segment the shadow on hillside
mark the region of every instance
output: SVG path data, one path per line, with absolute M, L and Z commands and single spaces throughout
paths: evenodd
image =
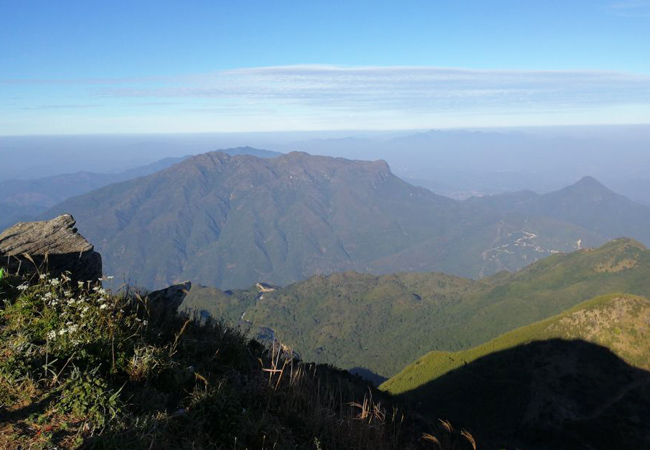
M 530 343 L 483 357 L 401 396 L 403 400 L 408 400 L 421 412 L 432 418 L 443 418 L 466 428 L 483 443 L 482 448 L 569 449 L 631 449 L 650 448 L 650 373 L 627 364 L 607 348 L 580 340 L 569 341 L 554 339 Z
M 377 387 L 387 380 L 387 378 L 373 372 L 369 369 L 362 367 L 355 367 L 351 369 L 350 368 L 349 372 L 354 375 L 358 376 L 364 380 L 370 383 L 375 387 Z

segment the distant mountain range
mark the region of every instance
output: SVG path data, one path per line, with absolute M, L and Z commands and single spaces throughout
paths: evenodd
M 295 152 L 267 160 L 249 155 L 231 156 L 219 151 L 192 157 L 152 175 L 112 185 L 66 201 L 52 208 L 43 218 L 71 212 L 79 221 L 81 229 L 103 254 L 106 272 L 146 287 L 162 287 L 185 279 L 228 289 L 248 287 L 256 282 L 284 285 L 315 275 L 347 270 L 376 273 L 403 271 L 438 271 L 477 279 L 504 270 L 514 271 L 553 253 L 600 245 L 612 238 L 628 236 L 649 244 L 650 209 L 615 194 L 589 177 L 563 190 L 540 196 L 529 192 L 481 198 L 458 202 L 406 183 L 393 175 L 385 162 L 354 161 Z
M 19 221 L 27 221 L 31 220 L 48 209 L 69 198 L 87 193 L 113 183 L 126 181 L 154 173 L 169 167 L 190 157 L 189 156 L 166 158 L 150 164 L 118 173 L 79 172 L 26 180 L 9 180 L 0 182 L 0 191 L 2 195 L 0 202 L 0 230 L 10 226 Z M 247 154 L 252 154 L 259 157 L 272 157 L 280 155 L 281 153 L 247 147 L 222 150 L 232 155 Z
M 175 158 L 167 158 L 146 166 L 134 168 L 118 174 L 86 172 L 80 172 L 27 180 L 9 180 L 0 182 L 0 191 L 3 195 L 0 205 L 0 228 L 5 228 L 19 221 L 28 221 L 57 204 L 69 198 L 86 193 L 110 184 L 144 176 L 151 174 L 184 160 L 190 156 Z
M 544 193 L 559 189 L 586 174 L 590 174 L 631 199 L 650 206 L 650 182 L 646 174 L 650 169 L 650 154 L 646 151 L 650 140 L 650 126 L 633 127 L 589 127 L 533 129 L 489 129 L 477 130 L 463 129 L 433 130 L 418 132 L 387 133 L 383 135 L 358 133 L 356 138 L 310 139 L 279 146 L 283 151 L 302 150 L 322 155 L 352 157 L 358 159 L 384 159 L 389 163 L 394 173 L 408 182 L 431 189 L 436 193 L 458 199 L 464 199 L 472 195 L 498 194 L 526 189 Z

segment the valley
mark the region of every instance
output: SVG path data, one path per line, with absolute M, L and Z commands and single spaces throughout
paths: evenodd
M 639 243 L 628 239 L 619 239 L 596 249 L 586 249 L 567 254 L 557 254 L 533 264 L 516 273 L 501 273 L 478 281 L 436 273 L 399 273 L 379 276 L 350 272 L 316 277 L 262 294 L 257 287 L 224 292 L 214 288 L 193 286 L 182 308 L 207 313 L 236 326 L 244 313 L 247 323 L 241 325 L 256 337 L 258 328 L 271 328 L 278 340 L 291 346 L 305 360 L 334 364 L 346 369 L 362 368 L 382 377 L 391 377 L 408 364 L 431 350 L 456 351 L 479 345 L 513 329 L 550 317 L 596 296 L 620 292 L 650 297 L 650 282 L 646 276 L 650 268 L 650 251 Z

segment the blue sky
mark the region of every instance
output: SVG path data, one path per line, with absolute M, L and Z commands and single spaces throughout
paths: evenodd
M 132 1 L 0 0 L 0 135 L 316 130 L 337 129 L 408 129 L 493 126 L 650 123 L 650 1 L 549 0 L 413 1 L 250 1 L 242 0 Z

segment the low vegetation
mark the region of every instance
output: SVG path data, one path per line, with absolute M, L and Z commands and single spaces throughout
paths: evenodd
M 393 376 L 409 364 L 430 351 L 458 351 L 478 346 L 514 329 L 551 317 L 592 298 L 614 292 L 621 292 L 650 297 L 650 251 L 634 240 L 618 239 L 599 248 L 552 256 L 515 273 L 506 272 L 478 281 L 436 273 L 402 273 L 379 276 L 351 272 L 316 277 L 262 294 L 254 287 L 248 290 L 222 292 L 213 288 L 193 288 L 184 306 L 195 311 L 204 311 L 235 323 L 241 322 L 251 327 L 253 332 L 270 328 L 278 339 L 291 345 L 307 360 L 334 364 L 345 369 L 364 368 L 384 377 Z
M 559 339 L 571 340 L 579 339 L 609 348 L 618 356 L 630 365 L 650 371 L 650 330 L 647 325 L 650 321 L 650 301 L 645 298 L 622 294 L 610 294 L 584 302 L 558 315 L 512 331 L 482 345 L 458 352 L 431 352 L 419 359 L 383 384 L 381 389 L 397 394 L 408 392 L 485 356 L 538 340 Z
M 647 448 L 650 438 L 650 428 L 646 425 L 650 419 L 650 302 L 645 298 L 622 294 L 612 294 L 585 302 L 559 315 L 507 333 L 483 345 L 459 352 L 432 352 L 415 362 L 381 386 L 411 405 L 424 415 L 439 414 L 468 429 L 488 448 L 524 448 L 528 450 L 556 449 Z
M 0 274 L 0 448 L 13 449 L 91 448 L 110 449 L 193 449 L 197 448 L 234 449 L 344 449 L 475 448 L 475 444 L 468 432 L 452 429 L 446 421 L 434 425 L 413 421 L 385 395 L 356 378 L 333 367 L 299 362 L 288 348 L 278 344 L 268 347 L 247 339 L 241 332 L 212 321 L 179 317 L 158 322 L 149 312 L 147 299 L 134 294 L 110 295 L 101 286 L 81 283 L 72 285 L 69 278 L 53 279 L 43 275 L 32 281 Z

